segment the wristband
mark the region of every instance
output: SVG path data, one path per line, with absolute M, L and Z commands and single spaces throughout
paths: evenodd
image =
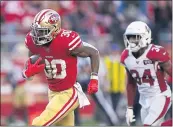
M 127 106 L 128 109 L 133 109 L 133 107 L 131 106 Z
M 98 73 L 94 72 L 91 72 L 91 75 L 96 75 L 97 77 Z
M 98 80 L 98 76 L 94 75 L 91 75 L 90 79 L 94 79 Z

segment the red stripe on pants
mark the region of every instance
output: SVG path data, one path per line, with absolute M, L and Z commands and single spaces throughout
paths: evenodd
M 152 124 L 154 123 L 159 119 L 165 115 L 168 109 L 170 102 L 170 97 L 166 97 L 166 99 L 164 107 L 160 115 L 159 116 Z

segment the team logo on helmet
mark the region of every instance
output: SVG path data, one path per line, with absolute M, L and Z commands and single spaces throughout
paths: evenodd
M 54 24 L 58 22 L 59 20 L 59 16 L 55 14 L 54 14 L 52 15 L 51 15 L 48 21 L 50 24 Z

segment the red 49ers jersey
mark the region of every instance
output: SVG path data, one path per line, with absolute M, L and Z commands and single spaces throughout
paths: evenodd
M 67 89 L 71 87 L 75 84 L 76 80 L 77 72 L 77 57 L 73 56 L 70 55 L 70 50 L 72 50 L 78 47 L 82 44 L 82 42 L 79 35 L 76 32 L 62 29 L 60 33 L 57 36 L 51 43 L 49 46 L 50 47 L 36 46 L 34 43 L 31 36 L 30 37 L 30 33 L 27 34 L 25 41 L 26 47 L 34 54 L 38 54 L 44 59 L 47 66 L 52 66 L 50 67 L 56 66 L 56 72 L 57 70 L 56 77 L 52 78 L 54 77 L 45 73 L 46 75 L 50 90 L 55 91 L 61 91 Z
M 167 61 L 170 60 L 169 56 L 167 52 L 163 47 L 151 44 L 150 44 L 146 50 L 139 58 L 135 58 L 132 53 L 127 49 L 126 49 L 122 52 L 121 59 L 121 64 L 122 62 L 135 80 L 138 86 L 139 93 L 144 96 L 153 96 L 163 92 L 169 89 L 169 87 L 165 81 L 164 78 L 163 70 L 162 69 L 159 65 L 159 63 L 162 63 Z

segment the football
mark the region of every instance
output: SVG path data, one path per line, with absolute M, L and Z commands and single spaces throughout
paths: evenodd
M 31 59 L 31 64 L 33 64 L 41 57 L 38 55 L 33 55 L 29 58 Z M 43 58 L 39 63 L 40 64 L 44 64 L 45 62 Z

